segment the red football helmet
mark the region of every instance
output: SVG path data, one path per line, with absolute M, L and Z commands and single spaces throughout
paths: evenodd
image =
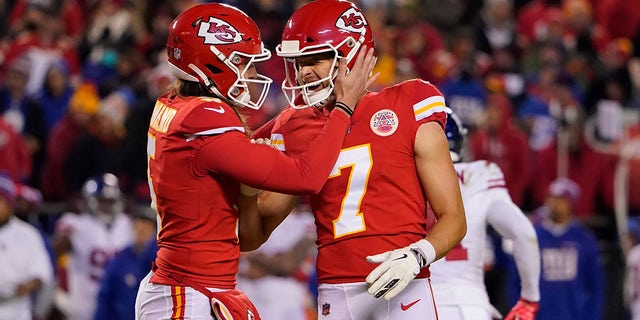
M 259 109 L 265 99 L 272 80 L 264 75 L 251 76 L 248 71 L 254 63 L 268 60 L 271 56 L 270 50 L 265 49 L 260 36 L 259 30 L 254 21 L 241 11 L 231 6 L 218 3 L 210 3 L 195 6 L 183 12 L 174 19 L 170 26 L 167 44 L 168 62 L 173 75 L 180 79 L 190 81 L 199 82 L 205 86 L 213 93 L 219 96 L 230 100 L 236 104 L 255 109 Z M 263 87 L 257 99 L 252 99 L 249 93 L 249 84 L 256 84 Z M 241 65 L 247 65 L 244 69 L 240 70 Z
M 276 48 L 277 55 L 283 57 L 285 61 L 286 78 L 282 84 L 282 89 L 290 105 L 295 108 L 302 108 L 315 105 L 323 105 L 328 101 L 334 86 L 333 80 L 337 74 L 336 69 L 339 58 L 346 58 L 348 69 L 352 68 L 355 62 L 354 58 L 363 44 L 370 48 L 374 48 L 374 42 L 372 32 L 368 22 L 361 10 L 352 3 L 345 0 L 318 0 L 309 3 L 296 10 L 287 22 L 283 31 L 282 41 Z M 330 73 L 327 77 L 311 83 L 303 84 L 297 81 L 299 71 L 295 62 L 296 57 L 312 55 L 327 52 L 333 52 L 335 56 Z M 315 91 L 311 89 L 326 81 L 330 82 L 328 86 L 321 90 Z M 301 94 L 305 105 L 296 105 L 296 97 Z

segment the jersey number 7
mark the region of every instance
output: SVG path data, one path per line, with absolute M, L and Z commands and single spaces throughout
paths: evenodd
M 334 238 L 338 238 L 347 235 L 363 231 L 365 230 L 365 224 L 364 215 L 361 211 L 361 204 L 365 194 L 373 162 L 370 149 L 370 144 L 365 144 L 347 148 L 342 150 L 330 175 L 329 179 L 341 176 L 342 169 L 351 168 L 346 191 L 341 203 L 340 212 L 337 218 L 333 220 L 334 232 Z

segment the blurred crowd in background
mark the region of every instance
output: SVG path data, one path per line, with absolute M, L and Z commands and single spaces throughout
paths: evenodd
M 626 309 L 623 295 L 625 255 L 634 243 L 627 240 L 627 217 L 640 217 L 640 2 L 633 0 L 366 0 L 355 1 L 365 12 L 375 35 L 378 60 L 374 72 L 381 72 L 375 86 L 381 88 L 418 76 L 435 84 L 469 130 L 466 158 L 492 160 L 502 168 L 510 195 L 523 210 L 533 216 L 543 204 L 552 181 L 564 176 L 576 182 L 581 191 L 574 209 L 575 216 L 596 236 L 606 279 L 603 295 L 606 319 L 625 319 Z M 0 168 L 25 190 L 29 205 L 19 216 L 41 229 L 45 238 L 55 235 L 57 219 L 65 212 L 83 212 L 81 187 L 89 178 L 108 172 L 117 175 L 130 214 L 148 205 L 146 144 L 148 123 L 155 100 L 174 81 L 167 68 L 165 48 L 168 25 L 178 13 L 198 2 L 190 0 L 0 0 Z M 295 8 L 307 1 L 299 0 L 231 0 L 222 2 L 241 8 L 258 23 L 267 48 L 275 52 L 283 26 Z M 275 55 L 257 68 L 274 80 L 268 100 L 259 111 L 247 111 L 249 127 L 255 129 L 287 106 L 279 85 L 284 78 L 283 61 Z M 499 258 L 487 270 L 487 282 L 494 304 L 502 311 L 509 309 Z M 313 278 L 308 259 L 297 259 L 305 262 L 304 282 Z

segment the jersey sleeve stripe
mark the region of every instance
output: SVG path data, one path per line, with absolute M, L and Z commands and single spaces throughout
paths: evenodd
M 505 188 L 506 186 L 505 180 L 501 178 L 493 178 L 495 179 L 490 179 L 487 181 L 488 187 L 489 188 Z
M 271 145 L 277 147 L 275 148 L 281 151 L 285 151 L 285 147 L 283 135 L 281 134 L 274 133 L 271 135 L 270 142 L 271 140 Z
M 212 129 L 199 132 L 192 134 L 187 137 L 187 141 L 190 141 L 194 139 L 198 136 L 215 135 L 224 133 L 230 131 L 234 131 L 245 132 L 244 128 L 240 126 L 235 126 L 233 127 L 225 127 Z
M 432 96 L 421 101 L 413 105 L 414 113 L 416 120 L 420 120 L 428 117 L 432 115 L 437 112 L 446 112 L 446 107 L 444 97 L 438 95 L 436 96 Z
M 497 188 L 506 187 L 506 185 L 504 181 L 499 182 L 497 181 L 495 182 L 489 182 L 488 185 L 489 188 Z
M 445 103 L 436 103 L 438 104 L 433 104 L 425 107 L 417 111 L 414 111 L 416 121 L 418 121 L 429 117 L 437 113 L 444 112 L 448 109 L 444 104 Z

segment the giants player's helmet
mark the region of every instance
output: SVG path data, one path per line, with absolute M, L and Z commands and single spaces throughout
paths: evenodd
M 284 58 L 286 77 L 281 86 L 287 100 L 293 108 L 302 108 L 310 106 L 321 106 L 329 102 L 334 85 L 333 80 L 337 74 L 336 70 L 339 58 L 346 58 L 348 69 L 352 68 L 355 62 L 354 58 L 363 44 L 370 48 L 374 48 L 374 42 L 372 32 L 368 22 L 360 9 L 350 2 L 345 0 L 318 0 L 309 3 L 297 9 L 287 22 L 283 31 L 281 42 L 276 48 L 277 55 Z M 327 77 L 311 83 L 305 84 L 298 81 L 298 67 L 295 62 L 296 57 L 314 55 L 320 53 L 332 53 L 334 59 L 331 71 Z M 326 88 L 314 91 L 317 86 L 326 82 L 330 83 Z M 300 101 L 295 100 L 301 95 L 305 105 L 300 105 Z
M 124 199 L 119 185 L 119 181 L 117 177 L 109 172 L 89 179 L 84 183 L 82 190 L 82 195 L 88 212 L 96 217 L 102 222 L 108 225 L 113 222 L 115 215 L 124 211 Z
M 180 79 L 188 81 L 199 82 L 215 94 L 230 101 L 239 106 L 245 106 L 257 110 L 263 105 L 272 79 L 258 73 L 254 78 L 249 73 L 253 63 L 268 60 L 271 56 L 270 50 L 265 49 L 260 37 L 260 33 L 254 21 L 241 11 L 233 7 L 218 3 L 209 3 L 195 6 L 183 12 L 174 19 L 170 26 L 167 44 L 168 62 L 173 75 Z M 249 93 L 249 85 L 252 85 L 251 92 L 261 87 L 256 99 L 252 99 Z M 243 65 L 247 65 L 244 69 L 240 70 Z
M 458 117 L 452 110 L 447 108 L 447 114 L 448 114 L 445 131 L 449 146 L 451 157 L 453 162 L 458 162 L 462 160 L 461 152 L 464 146 L 465 136 L 466 138 L 467 129 L 463 126 L 462 122 Z

